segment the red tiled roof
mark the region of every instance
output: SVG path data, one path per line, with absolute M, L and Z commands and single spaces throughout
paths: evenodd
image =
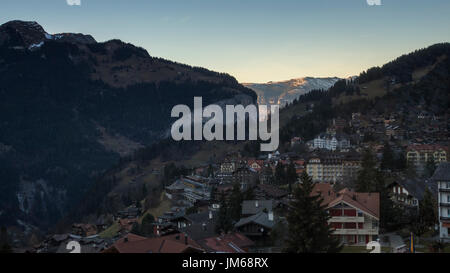
M 264 163 L 264 161 L 262 160 L 249 160 L 248 159 L 247 164 L 249 167 L 253 164 L 255 163 L 259 165 L 261 169 L 263 167 Z
M 433 151 L 442 150 L 446 150 L 449 148 L 444 146 L 438 145 L 431 145 L 421 144 L 419 145 L 409 145 L 407 149 L 409 151 L 417 150 L 418 151 L 424 151 L 429 150 Z
M 213 237 L 205 239 L 201 241 L 203 245 L 210 250 L 214 252 L 235 253 L 243 253 L 247 252 L 244 249 L 254 245 L 255 243 L 241 233 L 233 233 L 231 234 L 223 235 L 219 237 Z
M 107 253 L 111 252 L 126 253 L 183 253 L 191 251 L 196 252 L 204 252 L 201 248 L 197 243 L 190 239 L 189 238 L 187 244 L 185 243 L 185 239 L 184 235 L 176 234 L 180 236 L 179 240 L 176 239 L 176 235 L 152 238 L 147 238 L 132 234 L 128 234 L 123 238 L 115 242 L 113 246 L 106 250 Z
M 313 192 L 320 195 L 324 199 L 323 204 L 330 208 L 342 202 L 343 202 L 377 218 L 380 218 L 380 193 L 360 193 L 352 191 L 348 189 L 344 189 L 336 193 L 330 184 L 322 183 L 315 185 Z

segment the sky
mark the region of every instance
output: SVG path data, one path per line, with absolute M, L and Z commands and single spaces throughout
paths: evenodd
M 98 41 L 105 41 L 116 38 L 146 48 L 151 55 L 231 74 L 243 83 L 277 81 L 309 76 L 314 77 L 346 77 L 356 75 L 373 66 L 381 65 L 403 54 L 440 42 L 450 42 L 450 0 L 381 0 L 381 5 L 369 5 L 366 0 L 130 0 L 0 0 L 0 24 L 13 20 L 37 21 L 49 33 L 72 32 L 90 34 Z

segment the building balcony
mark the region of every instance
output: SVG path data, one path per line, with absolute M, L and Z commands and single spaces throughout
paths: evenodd
M 345 216 L 341 217 L 335 216 L 328 221 L 331 223 L 364 223 L 364 217 L 351 217 Z
M 450 203 L 440 203 L 440 207 L 450 207 Z
M 440 220 L 443 221 L 449 221 L 450 223 L 450 217 L 440 217 Z
M 450 188 L 440 188 L 439 191 L 440 192 L 450 193 Z
M 333 235 L 379 235 L 379 230 L 377 229 L 336 229 L 333 233 Z

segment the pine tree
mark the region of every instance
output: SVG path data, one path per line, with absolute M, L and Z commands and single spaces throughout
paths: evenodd
M 363 155 L 362 166 L 361 170 L 359 171 L 358 176 L 356 182 L 356 192 L 380 192 L 383 186 L 381 182 L 382 177 L 379 171 L 376 166 L 376 161 L 370 150 L 366 150 Z
M 232 229 L 232 223 L 228 209 L 227 203 L 225 197 L 225 195 L 222 191 L 220 199 L 220 208 L 218 214 L 218 218 L 217 220 L 215 229 L 216 233 L 220 233 L 222 232 L 226 233 Z
M 431 157 L 431 159 L 426 162 L 425 173 L 427 177 L 432 177 L 437 168 L 436 165 L 434 158 L 435 157 Z
M 149 213 L 145 215 L 145 216 L 142 220 L 140 227 L 140 233 L 143 235 L 148 237 L 152 235 L 153 233 L 153 224 L 155 221 L 155 219 L 153 215 Z
M 294 201 L 291 202 L 291 208 L 287 216 L 289 235 L 287 242 L 286 252 L 291 253 L 335 253 L 341 250 L 340 243 L 332 235 L 333 231 L 328 224 L 330 217 L 324 205 L 322 205 L 323 199 L 318 195 L 313 195 L 313 183 L 311 178 L 305 172 L 301 178 L 302 184 L 294 190 Z
M 233 186 L 232 192 L 230 198 L 229 210 L 231 218 L 233 221 L 237 221 L 241 218 L 242 212 L 242 206 L 243 196 L 240 189 L 240 184 L 236 182 Z
M 381 169 L 386 170 L 390 170 L 394 169 L 394 156 L 391 148 L 388 142 L 386 142 L 384 146 L 381 164 Z
M 275 170 L 275 183 L 278 185 L 282 185 L 286 184 L 285 178 L 286 180 L 286 175 L 284 167 L 281 162 L 278 162 L 278 163 Z
M 427 188 L 424 194 L 422 201 L 420 201 L 419 206 L 419 216 L 423 221 L 428 228 L 433 228 L 434 226 L 438 221 L 437 204 L 435 199 L 433 196 L 432 192 Z
M 255 198 L 255 196 L 254 191 L 252 187 L 250 187 L 244 192 L 243 196 L 243 200 L 254 200 Z
M 298 177 L 296 171 L 294 164 L 291 162 L 288 167 L 286 173 L 286 179 L 288 183 L 289 187 L 289 192 L 292 193 L 292 185 L 296 183 Z

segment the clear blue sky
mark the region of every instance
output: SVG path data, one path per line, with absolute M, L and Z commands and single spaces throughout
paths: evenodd
M 69 6 L 65 0 L 0 0 L 0 24 L 15 19 L 38 21 L 49 33 L 68 32 L 78 32 L 92 34 L 99 42 L 116 38 L 144 47 L 152 55 L 231 74 L 242 82 L 262 82 L 282 80 L 305 76 L 350 76 L 375 65 L 380 65 L 404 53 L 436 43 L 450 41 L 450 0 L 382 0 L 382 6 L 369 6 L 365 0 L 130 0 L 82 0 L 81 6 Z

